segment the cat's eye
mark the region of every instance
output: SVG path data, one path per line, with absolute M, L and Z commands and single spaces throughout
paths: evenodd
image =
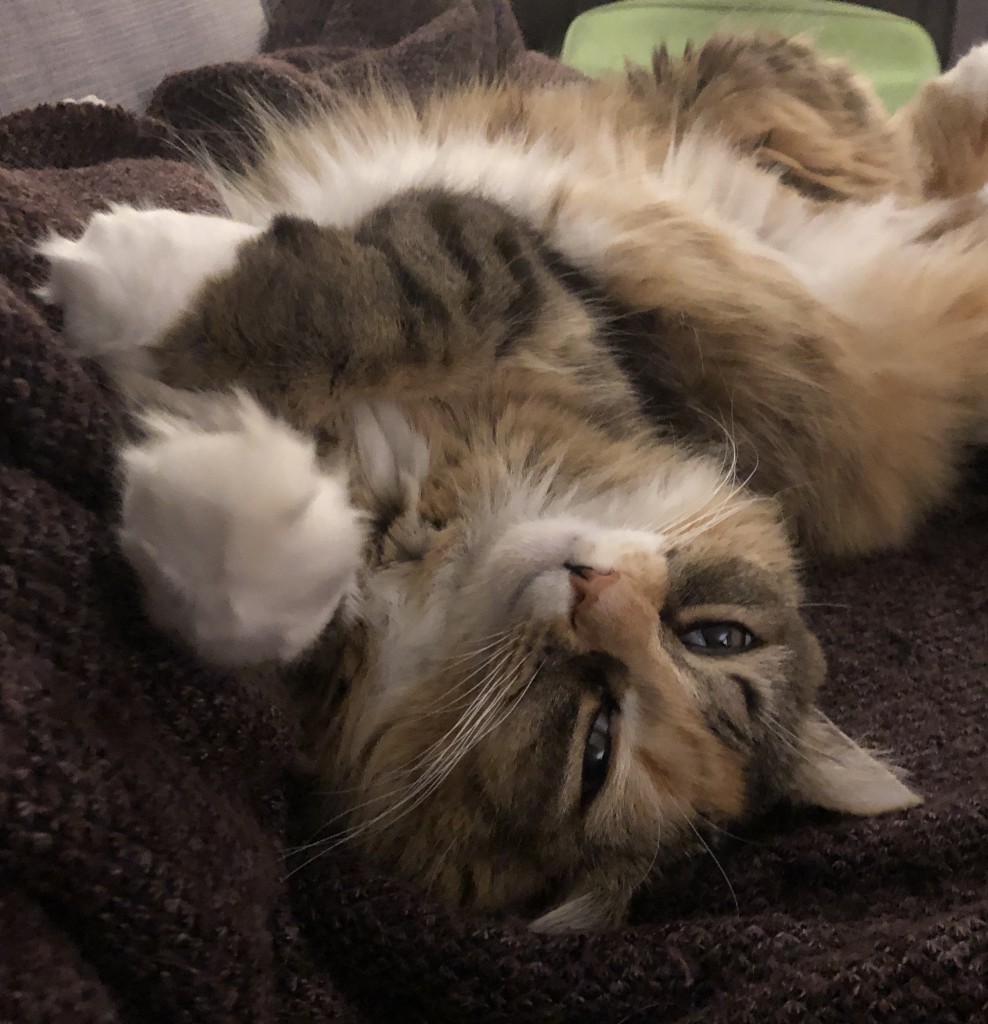
M 611 759 L 612 736 L 611 731 L 614 705 L 606 699 L 598 708 L 588 733 L 584 749 L 582 768 L 581 806 L 586 808 L 598 794 L 606 781 Z
M 717 622 L 696 624 L 678 634 L 680 642 L 692 653 L 713 656 L 735 655 L 750 650 L 760 644 L 757 638 L 747 627 L 735 622 Z

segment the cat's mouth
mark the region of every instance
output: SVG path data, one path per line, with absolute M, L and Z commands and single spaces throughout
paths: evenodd
M 600 571 L 590 567 L 567 560 L 556 566 L 532 568 L 518 581 L 508 599 L 507 606 L 512 613 L 531 614 L 538 610 L 551 613 L 567 611 L 568 622 L 575 627 L 576 613 L 581 606 L 589 607 L 596 601 L 601 591 L 618 579 L 620 574 L 612 570 Z M 537 607 L 547 594 L 561 598 L 567 607 L 562 609 L 556 601 Z M 537 595 L 532 593 L 533 589 L 539 591 Z

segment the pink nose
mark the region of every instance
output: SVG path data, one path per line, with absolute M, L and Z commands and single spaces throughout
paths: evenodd
M 577 607 L 590 608 L 597 600 L 601 593 L 620 579 L 620 573 L 614 570 L 602 572 L 591 567 L 567 563 L 566 567 L 570 573 L 570 584 L 576 596 L 574 613 Z

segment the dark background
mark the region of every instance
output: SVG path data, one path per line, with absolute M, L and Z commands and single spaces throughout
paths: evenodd
M 864 6 L 891 12 L 913 19 L 925 27 L 935 41 L 944 68 L 951 65 L 978 40 L 988 37 L 988 0 L 856 0 Z M 529 47 L 553 54 L 558 53 L 568 24 L 581 12 L 602 5 L 591 0 L 511 0 Z

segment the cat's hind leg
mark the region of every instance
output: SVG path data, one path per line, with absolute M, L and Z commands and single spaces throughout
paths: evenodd
M 988 43 L 975 47 L 947 73 L 927 83 L 911 102 L 896 115 L 894 123 L 911 145 L 920 174 L 923 194 L 928 198 L 953 198 L 976 192 L 988 183 Z
M 789 188 L 824 201 L 873 199 L 892 191 L 911 191 L 913 183 L 909 161 L 883 107 L 869 83 L 854 74 L 847 62 L 822 55 L 808 40 L 764 31 L 752 34 L 734 33 L 715 35 L 699 48 L 688 47 L 680 60 L 671 60 L 663 49 L 656 53 L 651 74 L 644 70 L 629 71 L 630 93 L 648 108 L 655 124 L 668 124 L 680 138 L 696 130 L 716 135 L 779 175 Z
M 350 504 L 345 473 L 327 471 L 317 463 L 313 443 L 242 394 L 214 400 L 209 426 L 159 413 L 146 416 L 146 439 L 122 451 L 123 496 L 120 538 L 123 551 L 144 582 L 148 613 L 156 624 L 179 635 L 204 658 L 218 664 L 239 665 L 294 658 L 315 640 L 351 587 L 363 556 L 364 528 L 361 514 Z
M 259 229 L 226 218 L 160 209 L 146 210 L 117 205 L 93 217 L 78 240 L 52 235 L 38 246 L 38 252 L 50 262 L 49 280 L 37 293 L 44 301 L 64 308 L 64 333 L 82 355 L 103 362 L 110 370 L 148 372 L 147 351 L 189 307 L 203 283 L 232 269 L 241 243 L 256 235 Z

